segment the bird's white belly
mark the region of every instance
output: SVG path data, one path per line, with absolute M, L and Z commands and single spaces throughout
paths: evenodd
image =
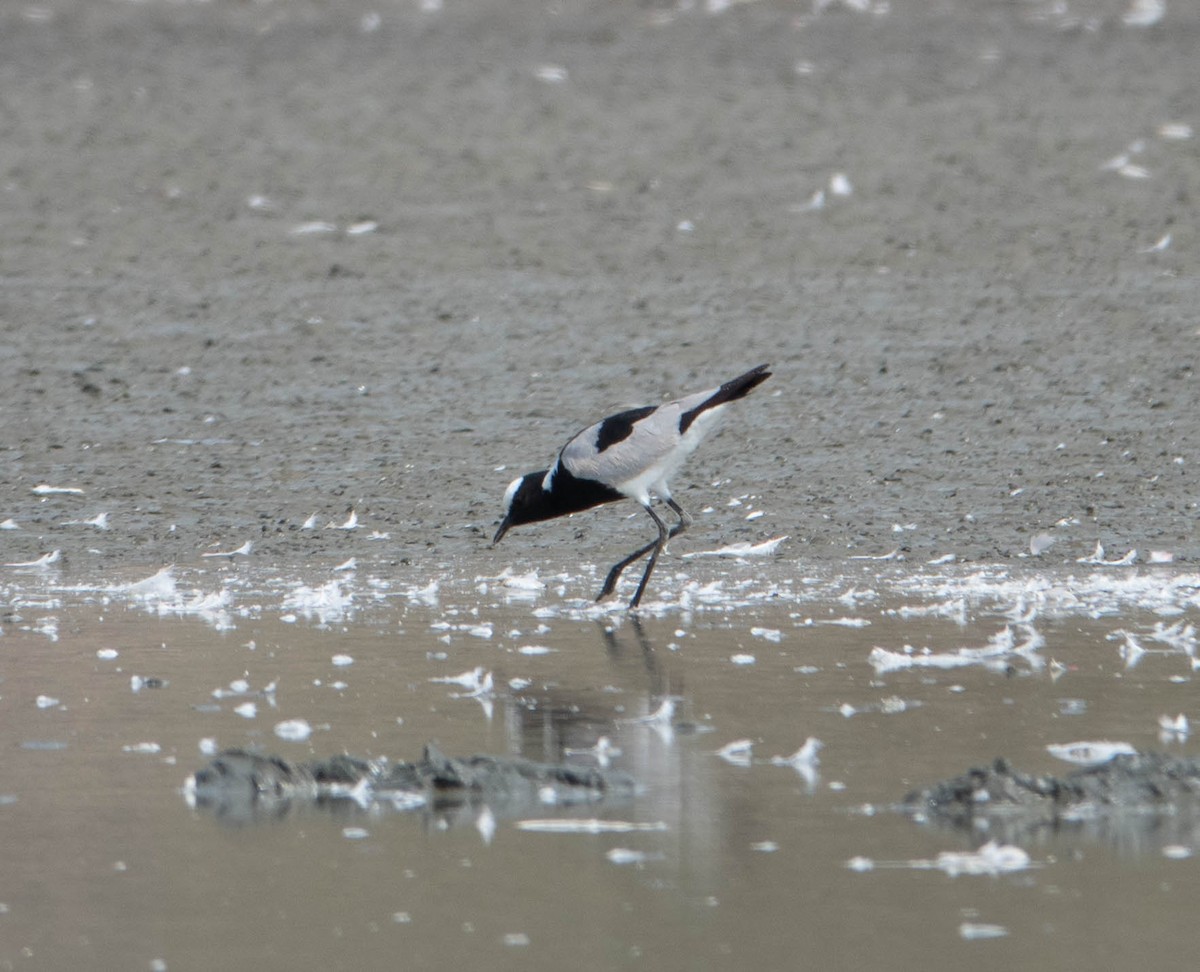
M 678 472 L 690 455 L 717 423 L 726 406 L 722 405 L 700 414 L 673 448 L 635 475 L 615 485 L 616 490 L 647 506 L 652 495 L 664 500 L 670 499 L 671 495 L 668 481 Z

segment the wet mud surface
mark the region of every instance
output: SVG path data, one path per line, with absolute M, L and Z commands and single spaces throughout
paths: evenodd
M 1168 27 L 1126 27 L 1124 3 L 984 3 L 892 4 L 886 14 L 763 1 L 713 13 L 658 4 L 387 4 L 103 4 L 61 1 L 0 12 L 4 226 L 0 236 L 0 517 L 20 527 L 0 534 L 6 563 L 59 549 L 75 566 L 182 563 L 250 542 L 263 563 L 355 556 L 420 569 L 487 555 L 504 487 L 514 474 L 545 465 L 570 434 L 618 407 L 670 398 L 770 360 L 776 376 L 682 472 L 676 495 L 691 510 L 716 507 L 676 549 L 788 534 L 790 562 L 837 564 L 855 553 L 990 562 L 1021 558 L 1040 535 L 1046 563 L 1069 563 L 1095 548 L 1196 557 L 1195 231 L 1188 217 L 1200 183 L 1194 112 L 1193 60 L 1200 10 L 1175 3 Z M 643 536 L 605 509 L 524 534 L 530 560 L 611 562 Z M 751 494 L 759 521 L 724 505 Z M 82 495 L 34 495 L 42 484 L 83 489 Z M 106 513 L 109 531 L 79 526 Z M 334 531 L 355 511 L 359 531 Z

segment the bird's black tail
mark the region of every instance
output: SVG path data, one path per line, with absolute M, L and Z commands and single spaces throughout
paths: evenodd
M 763 364 L 754 368 L 742 375 L 723 384 L 717 392 L 705 404 L 711 407 L 729 401 L 740 399 L 772 375 L 768 369 L 770 364 Z
M 770 364 L 763 364 L 723 384 L 707 399 L 695 408 L 683 414 L 680 421 L 680 434 L 685 433 L 697 416 L 708 410 L 743 397 L 773 374 L 768 370 Z

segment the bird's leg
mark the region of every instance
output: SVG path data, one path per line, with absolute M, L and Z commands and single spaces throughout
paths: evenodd
M 666 547 L 670 539 L 683 532 L 692 524 L 692 518 L 680 505 L 668 496 L 665 501 L 678 516 L 680 520 L 668 531 L 661 518 L 655 514 L 652 508 L 647 505 L 646 510 L 654 520 L 659 532 L 659 539 L 654 545 L 642 579 L 629 606 L 631 610 L 637 607 L 656 563 L 659 555 Z
M 612 593 L 623 571 L 630 565 L 646 555 L 660 545 L 657 539 L 640 548 L 617 564 L 610 570 L 602 589 L 595 601 L 600 601 Z M 683 532 L 692 524 L 692 518 L 671 498 L 667 502 L 670 507 L 680 518 L 678 523 L 670 529 L 667 535 L 668 540 Z M 655 514 L 651 513 L 658 523 L 659 519 Z
M 670 530 L 669 539 L 674 537 L 688 529 L 691 525 L 693 521 L 691 516 L 672 498 L 668 498 L 666 502 L 671 509 L 676 513 L 679 518 L 679 522 Z
M 666 545 L 671 535 L 665 523 L 653 510 L 651 506 L 646 505 L 645 509 L 654 521 L 659 533 L 658 540 L 652 545 L 653 549 L 649 557 L 645 571 L 636 591 L 629 605 L 630 610 L 637 607 L 646 587 L 659 555 Z
M 610 571 L 602 589 L 596 600 L 600 601 L 613 592 L 620 576 L 624 569 L 644 556 L 656 547 L 660 541 L 656 540 L 639 549 L 615 565 Z

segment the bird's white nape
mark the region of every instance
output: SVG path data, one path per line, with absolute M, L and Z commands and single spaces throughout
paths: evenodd
M 511 482 L 507 488 L 503 498 L 503 508 L 506 515 L 511 510 L 514 497 L 523 481 L 523 477 L 518 477 Z

